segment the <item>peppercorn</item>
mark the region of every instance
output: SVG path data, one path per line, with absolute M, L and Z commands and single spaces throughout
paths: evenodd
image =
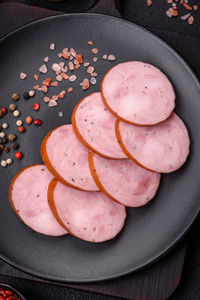
M 17 106 L 14 104 L 10 104 L 9 106 L 9 110 L 12 112 L 15 111 Z
M 32 97 L 35 95 L 35 91 L 31 90 L 29 92 L 29 96 Z
M 17 159 L 21 159 L 22 157 L 22 153 L 21 152 L 17 152 L 15 155 L 15 156 Z
M 16 139 L 16 135 L 12 134 L 9 134 L 8 136 L 8 140 L 12 142 L 13 141 Z
M 1 140 L 2 144 L 6 144 L 8 141 L 9 140 L 5 137 L 4 136 Z
M 10 158 L 9 157 L 6 161 L 8 165 L 12 164 L 13 160 Z
M 39 102 L 38 104 L 37 102 L 33 104 L 33 109 L 36 111 L 38 111 L 40 107 Z
M 9 128 L 8 127 L 8 124 L 7 123 L 3 123 L 2 127 L 5 129 Z
M 2 113 L 5 115 L 7 113 L 7 109 L 3 106 L 1 108 Z
M 37 120 L 34 120 L 33 124 L 34 122 L 34 125 L 38 126 L 42 125 L 43 122 L 39 119 L 35 119 Z
M 23 126 L 19 126 L 18 129 L 20 133 L 24 133 L 25 132 L 25 128 Z
M 3 117 L 3 113 L 0 109 L 0 118 Z
M 7 166 L 7 162 L 4 160 L 1 161 L 1 166 L 4 167 L 6 167 Z
M 10 152 L 10 148 L 7 146 L 5 146 L 4 149 L 5 152 L 8 153 Z
M 20 96 L 18 93 L 14 93 L 12 96 L 13 100 L 15 101 L 19 100 Z
M 17 110 L 13 110 L 15 111 L 13 113 L 14 117 L 18 117 L 20 114 L 21 113 Z
M 31 116 L 27 116 L 26 118 L 26 122 L 28 125 L 32 123 L 33 120 Z
M 16 123 L 17 126 L 22 126 L 23 123 L 22 120 L 17 120 Z
M 5 137 L 5 133 L 4 132 L 0 132 L 0 138 L 4 138 Z
M 11 146 L 13 150 L 15 150 L 19 148 L 19 145 L 17 143 L 13 143 Z
M 30 97 L 28 92 L 24 92 L 23 94 L 23 98 L 24 100 L 28 100 Z
M 4 147 L 1 143 L 0 145 L 0 151 L 1 153 L 4 149 Z

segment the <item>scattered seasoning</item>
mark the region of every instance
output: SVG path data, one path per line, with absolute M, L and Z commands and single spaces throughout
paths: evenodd
M 86 67 L 90 65 L 90 62 L 86 62 L 82 65 L 84 65 L 84 67 Z
M 26 120 L 26 122 L 29 126 L 31 124 L 33 120 L 31 116 L 27 116 L 25 122 Z
M 147 5 L 148 7 L 152 5 L 152 0 L 147 0 Z
M 1 161 L 1 166 L 4 167 L 6 167 L 7 166 L 7 162 L 4 160 Z
M 43 122 L 39 119 L 35 119 L 37 120 L 34 120 L 33 124 L 37 126 L 43 125 L 42 124 Z
M 188 19 L 188 24 L 191 25 L 194 23 L 194 17 L 192 16 L 191 15 Z
M 37 82 L 39 79 L 39 75 L 38 74 L 34 74 L 34 77 Z
M 73 62 L 70 61 L 68 65 L 69 65 L 69 68 L 72 72 L 74 70 L 74 66 Z
M 4 149 L 4 147 L 1 143 L 0 145 L 0 151 L 1 153 Z
M 83 62 L 83 55 L 82 54 L 78 54 L 76 57 L 76 59 L 78 62 L 78 63 L 82 64 Z
M 57 106 L 57 101 L 53 99 L 50 100 L 48 104 L 49 107 Z M 34 121 L 34 122 L 36 122 Z M 34 124 L 35 124 L 35 123 Z
M 59 82 L 62 81 L 63 77 L 61 75 L 57 75 L 56 78 Z
M 19 145 L 17 143 L 13 143 L 11 146 L 13 150 L 15 150 L 19 148 Z
M 110 61 L 114 61 L 116 59 L 114 55 L 113 56 L 112 54 L 108 56 L 108 60 Z
M 7 110 L 7 109 L 3 106 L 2 105 L 1 110 L 4 116 L 5 114 L 6 116 Z
M 0 138 L 4 138 L 5 137 L 5 133 L 4 132 L 0 132 Z
M 108 56 L 105 54 L 104 54 L 102 58 L 105 60 L 106 60 Z
M 56 44 L 52 43 L 50 45 L 50 50 L 54 50 L 55 49 L 55 45 Z
M 63 117 L 63 112 L 61 111 L 58 113 L 59 117 Z
M 93 58 L 93 62 L 95 62 L 96 63 L 98 59 L 99 58 L 95 57 Z
M 87 90 L 89 88 L 90 84 L 88 79 L 86 77 L 83 81 L 82 89 L 85 90 Z
M 5 152 L 8 153 L 10 152 L 10 148 L 7 146 L 5 146 L 4 149 Z
M 7 123 L 3 123 L 2 127 L 3 129 L 7 129 L 8 128 L 8 124 Z
M 94 71 L 94 67 L 92 66 L 88 66 L 87 71 L 89 74 L 93 73 Z
M 16 140 L 16 135 L 12 134 L 9 134 L 8 136 L 8 140 L 12 142 Z
M 46 64 L 49 60 L 49 57 L 48 56 L 44 58 L 44 62 L 46 62 Z
M 46 96 L 45 96 L 43 100 L 44 100 L 45 103 L 48 103 L 50 100 L 50 98 Z
M 64 98 L 64 97 L 66 93 L 67 92 L 63 90 L 63 91 L 58 94 L 58 98 L 62 98 L 60 99 Z
M 28 100 L 30 98 L 29 93 L 30 92 L 24 92 L 23 94 L 23 98 L 24 100 Z
M 96 83 L 97 82 L 95 77 L 91 77 L 90 82 L 91 84 L 95 85 Z
M 20 79 L 24 80 L 27 76 L 28 75 L 22 72 L 20 74 Z
M 68 93 L 69 93 L 73 92 L 73 88 L 71 87 L 69 88 L 68 89 Z
M 52 79 L 53 78 L 45 78 L 47 79 L 43 80 L 42 84 L 45 86 L 49 87 L 51 85 Z
M 92 53 L 96 54 L 100 51 L 96 48 L 94 48 L 90 51 L 92 51 Z
M 29 90 L 29 96 L 31 97 L 35 96 L 35 91 L 31 90 L 30 92 Z
M 20 114 L 18 110 L 14 110 L 13 113 L 14 117 L 18 117 Z
M 15 155 L 15 156 L 17 159 L 21 159 L 22 157 L 22 153 L 21 152 L 17 152 Z
M 61 73 L 60 76 L 61 74 L 62 78 L 66 80 L 70 78 L 69 77 L 66 73 Z
M 16 123 L 17 126 L 21 126 L 23 124 L 22 120 L 17 120 Z
M 54 87 L 58 86 L 58 81 L 55 81 L 51 83 L 51 86 L 55 86 Z
M 70 83 L 71 82 L 75 81 L 77 77 L 75 76 L 77 75 L 71 75 L 69 78 Z
M 198 10 L 198 5 L 193 5 L 193 10 L 196 11 Z
M 12 99 L 15 101 L 19 100 L 20 96 L 18 93 L 14 93 L 12 96 Z
M 3 116 L 3 113 L 0 109 L 0 118 L 4 117 Z
M 3 137 L 1 140 L 2 144 L 6 144 L 8 141 L 6 137 Z
M 13 112 L 15 109 L 16 111 L 16 107 L 18 107 L 14 104 L 10 104 L 9 107 L 9 111 Z
M 40 104 L 36 102 L 33 104 L 33 109 L 36 111 L 38 111 L 40 107 Z
M 14 161 L 10 158 L 9 157 L 6 161 L 8 165 L 12 164 L 13 162 Z
M 93 45 L 94 44 L 93 41 L 88 41 L 88 42 L 89 45 Z
M 47 67 L 44 63 L 39 69 L 39 72 L 43 73 L 47 73 L 48 69 L 47 71 Z
M 25 132 L 25 128 L 22 126 L 20 126 L 19 125 L 18 130 L 20 133 L 24 133 Z

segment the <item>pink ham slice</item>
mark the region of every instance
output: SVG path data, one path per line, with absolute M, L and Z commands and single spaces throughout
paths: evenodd
M 73 129 L 71 124 L 58 127 L 46 136 L 42 143 L 41 150 L 42 159 L 49 170 L 54 176 L 55 178 L 59 180 L 63 183 L 75 188 L 82 190 L 98 191 L 99 190 L 94 181 L 92 177 L 89 169 L 88 160 L 88 149 L 82 145 L 74 133 Z
M 154 197 L 159 186 L 160 178 L 160 173 L 152 172 L 143 168 L 142 168 L 130 160 L 125 159 L 121 160 L 116 160 L 106 159 L 97 155 L 98 154 L 89 153 L 89 159 L 90 169 L 94 179 L 101 190 L 103 192 L 109 197 L 113 200 L 118 202 L 126 206 L 135 207 L 142 206 L 146 204 Z
M 77 104 L 74 110 L 72 117 L 72 122 L 73 128 L 77 136 L 84 145 L 89 149 L 94 152 L 105 157 L 109 158 L 118 159 L 125 158 L 126 156 L 118 145 L 115 133 L 115 125 L 116 119 L 113 115 L 109 113 L 107 109 L 102 102 L 100 93 L 93 93 L 85 98 Z
M 68 229 L 71 234 L 83 240 L 91 242 L 103 242 L 114 238 L 123 228 L 126 216 L 126 212 L 125 207 L 109 199 L 102 192 L 89 192 L 79 191 L 62 184 L 54 179 L 49 186 L 48 195 L 50 206 L 55 216 L 59 222 L 64 228 Z
M 148 169 L 161 173 L 167 173 L 172 172 L 180 168 L 185 162 L 189 153 L 189 149 L 190 141 L 187 129 L 182 120 L 174 113 L 168 118 L 168 119 L 161 123 L 154 126 L 139 126 L 133 125 L 119 121 L 116 124 L 116 131 L 119 142 L 122 148 L 129 158 Z
M 37 165 L 33 165 L 26 168 L 21 171 L 14 177 L 10 186 L 9 197 L 11 205 L 13 209 L 19 217 L 24 223 L 35 231 L 46 235 L 55 236 L 59 236 L 69 233 L 61 227 L 54 217 L 49 207 L 47 197 L 47 192 L 49 184 L 53 177 L 44 165 L 39 164 Z
M 136 61 L 131 61 L 123 63 L 117 65 L 107 72 L 103 80 L 101 86 L 101 92 L 104 105 L 118 118 L 126 122 L 141 125 L 149 125 L 156 124 L 168 118 L 175 106 L 175 96 L 173 88 L 167 77 L 157 68 L 147 63 Z

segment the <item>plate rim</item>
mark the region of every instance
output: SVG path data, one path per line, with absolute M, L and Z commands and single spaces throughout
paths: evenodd
M 103 279 L 101 276 L 90 279 L 83 279 L 79 280 L 74 278 L 70 279 L 59 278 L 46 275 L 38 273 L 37 271 L 33 271 L 27 267 L 22 266 L 17 263 L 13 262 L 12 259 L 5 256 L 0 253 L 0 259 L 12 266 L 26 273 L 39 278 L 57 282 L 74 283 L 85 283 L 100 282 L 120 278 L 129 274 L 146 268 L 150 266 L 154 263 L 161 259 L 181 241 L 190 228 L 197 218 L 199 214 L 200 210 L 200 201 L 199 206 L 195 213 L 188 223 L 184 228 L 170 244 L 166 248 L 161 250 L 153 256 L 145 263 L 141 264 L 136 268 L 129 268 L 124 272 L 120 272 L 117 274 L 104 276 Z M 112 16 L 94 13 L 70 13 L 68 14 L 64 13 L 62 14 L 54 15 L 46 17 L 43 17 L 39 19 L 20 26 L 13 30 L 7 33 L 0 38 L 0 46 L 8 39 L 13 36 L 17 33 L 24 29 L 49 20 L 62 18 L 79 17 L 92 17 L 102 19 L 102 18 L 109 19 L 125 24 L 127 26 L 135 27 L 138 30 L 142 31 L 151 36 L 155 40 L 160 43 L 163 47 L 172 53 L 176 58 L 184 67 L 190 75 L 200 91 L 200 81 L 195 73 L 185 59 L 170 45 L 161 38 L 149 30 L 139 25 L 121 18 Z

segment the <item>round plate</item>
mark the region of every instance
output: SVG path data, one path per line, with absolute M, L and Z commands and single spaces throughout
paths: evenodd
M 192 223 L 199 212 L 200 206 L 199 196 L 200 192 L 199 178 L 200 174 L 200 162 L 199 158 L 200 140 L 199 130 L 200 126 L 200 86 L 195 76 L 183 60 L 166 44 L 154 35 L 140 27 L 116 18 L 99 15 L 88 14 L 66 15 L 47 18 L 33 23 L 13 32 L 0 41 L 0 54 L 1 90 L 0 105 L 7 105 L 12 102 L 12 92 L 22 93 L 31 89 L 35 83 L 33 74 L 38 73 L 38 69 L 43 63 L 43 57 L 50 56 L 48 64 L 50 70 L 48 76 L 54 76 L 50 66 L 54 62 L 59 62 L 58 52 L 66 47 L 72 47 L 76 49 L 91 61 L 93 54 L 87 41 L 92 40 L 99 51 L 98 55 L 99 59 L 94 65 L 98 75 L 98 84 L 83 92 L 79 83 L 87 76 L 86 68 L 82 67 L 76 72 L 78 79 L 72 83 L 63 81 L 60 88 L 50 90 L 49 95 L 67 88 L 71 85 L 75 88 L 73 93 L 66 95 L 64 99 L 60 100 L 57 107 L 49 108 L 43 101 L 42 92 L 38 92 L 35 98 L 27 101 L 22 99 L 17 103 L 23 120 L 30 114 L 43 120 L 44 124 L 40 127 L 27 126 L 27 132 L 18 138 L 20 149 L 24 154 L 24 158 L 20 161 L 15 161 L 13 165 L 6 168 L 0 168 L 0 209 L 1 213 L 0 224 L 1 231 L 0 240 L 0 254 L 1 258 L 24 271 L 48 279 L 72 282 L 83 282 L 96 281 L 114 278 L 142 268 L 156 260 L 169 250 L 183 235 Z M 186 164 L 177 172 L 162 176 L 160 188 L 156 198 L 146 207 L 127 209 L 128 215 L 124 229 L 114 240 L 98 244 L 88 243 L 71 236 L 65 236 L 56 238 L 41 235 L 34 232 L 22 223 L 11 209 L 8 199 L 8 190 L 11 179 L 20 169 L 30 164 L 41 162 L 40 151 L 40 144 L 45 135 L 55 127 L 70 121 L 72 111 L 77 102 L 90 93 L 99 90 L 101 80 L 106 71 L 115 64 L 130 60 L 138 60 L 150 63 L 161 69 L 171 80 L 174 86 L 176 94 L 176 111 L 185 122 L 188 127 L 191 139 L 191 149 L 190 156 Z M 16 119 L 9 113 L 3 118 L 11 125 L 7 131 L 17 132 Z M 113 54 L 117 57 L 114 63 L 102 59 L 102 54 Z M 31 107 L 36 100 L 42 104 L 39 112 L 34 112 Z M 28 74 L 27 78 L 23 81 L 18 78 L 21 71 Z M 56 48 L 53 52 L 48 48 L 51 42 L 56 43 Z M 57 116 L 60 111 L 64 113 L 63 117 Z M 44 73 L 40 78 L 46 78 Z M 13 156 L 12 152 L 6 156 Z

